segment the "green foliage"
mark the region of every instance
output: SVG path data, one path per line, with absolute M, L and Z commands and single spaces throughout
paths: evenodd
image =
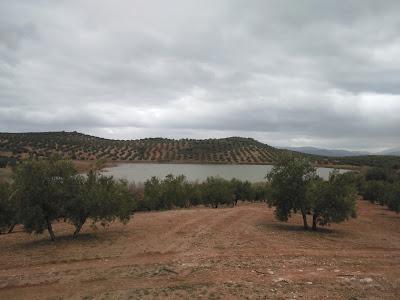
M 391 176 L 390 175 L 390 171 L 387 169 L 378 167 L 374 167 L 372 168 L 368 168 L 368 169 L 365 175 L 365 180 L 368 181 L 388 181 Z
M 196 201 L 197 197 L 197 191 L 192 184 L 188 183 L 184 175 L 176 176 L 169 174 L 162 180 L 156 177 L 153 177 L 145 182 L 144 189 L 144 196 L 142 201 L 139 200 L 139 208 L 142 210 L 160 210 L 171 209 L 175 207 L 188 207 L 191 205 L 191 201 Z
M 10 184 L 6 183 L 0 183 L 0 233 L 12 230 L 12 229 L 17 221 L 17 209 L 16 209 L 14 193 Z
M 187 196 L 186 197 L 187 201 L 187 205 L 191 206 L 195 206 L 203 204 L 203 197 L 202 192 L 201 185 L 197 183 L 186 183 L 185 191 Z
M 384 197 L 384 201 L 390 210 L 397 212 L 395 213 L 400 213 L 400 179 L 399 181 L 392 183 L 394 184 L 387 185 L 387 186 Z
M 367 170 L 362 178 L 358 187 L 359 194 L 366 200 L 368 200 L 373 203 L 377 203 L 381 205 L 386 205 L 389 209 L 398 213 L 400 212 L 400 174 L 397 168 L 390 169 L 386 167 L 374 167 Z
M 23 224 L 26 231 L 36 233 L 41 233 L 47 229 L 52 240 L 56 240 L 52 227 L 54 221 L 62 219 L 67 220 L 75 225 L 76 229 L 73 236 L 77 236 L 85 222 L 89 219 L 94 223 L 99 222 L 103 225 L 118 219 L 124 223 L 128 221 L 134 209 L 134 203 L 132 195 L 129 191 L 127 181 L 116 181 L 111 177 L 100 175 L 94 170 L 90 171 L 87 176 L 78 175 L 76 170 L 71 162 L 54 159 L 48 161 L 26 161 L 18 166 L 15 175 L 15 192 L 17 216 L 19 221 Z
M 311 181 L 307 191 L 307 195 L 311 208 L 311 212 L 313 216 L 313 229 L 317 230 L 317 224 L 323 226 L 344 221 L 352 217 L 356 217 L 356 205 L 357 193 L 356 188 L 353 182 L 351 182 L 346 174 L 340 174 L 337 172 L 332 172 L 328 181 L 325 181 L 320 178 Z
M 364 181 L 361 186 L 359 191 L 361 196 L 365 199 L 368 200 L 373 203 L 377 202 L 383 205 L 384 203 L 384 197 L 387 187 L 388 183 L 384 181 L 372 180 L 368 180 L 370 181 Z
M 180 207 L 186 207 L 200 205 L 210 206 L 216 208 L 221 205 L 232 205 L 236 204 L 238 200 L 257 201 L 265 201 L 269 188 L 269 184 L 265 183 L 259 183 L 253 184 L 247 181 L 243 181 L 236 179 L 230 181 L 217 177 L 208 177 L 203 183 L 193 182 L 188 182 L 183 175 L 178 176 L 168 175 L 163 179 L 153 177 L 145 182 L 143 192 L 139 191 L 134 187 L 131 192 L 135 195 L 139 211 L 154 210 L 162 210 Z
M 15 176 L 16 196 L 18 203 L 18 207 L 19 219 L 22 223 L 28 232 L 42 233 L 46 228 L 48 231 L 52 240 L 55 239 L 51 224 L 63 215 L 62 207 L 69 197 L 66 193 L 65 188 L 65 182 L 69 181 L 71 177 L 76 175 L 77 172 L 71 163 L 66 161 L 28 161 L 18 165 Z
M 66 185 L 69 197 L 64 203 L 64 217 L 68 219 L 76 228 L 73 237 L 77 237 L 84 223 L 90 218 L 93 223 L 100 222 L 104 226 L 108 223 L 118 219 L 124 223 L 128 222 L 134 209 L 134 204 L 133 197 L 128 188 L 127 182 L 123 181 L 115 181 L 112 177 L 104 176 L 91 169 L 86 177 L 82 176 L 76 176 L 69 181 Z
M 242 181 L 235 178 L 233 178 L 230 182 L 233 191 L 235 204 L 237 204 L 238 200 L 250 200 L 254 199 L 253 189 L 252 188 L 252 184 L 248 181 Z
M 165 177 L 162 183 L 162 196 L 161 198 L 162 202 L 162 206 L 167 209 L 170 209 L 174 207 L 189 207 L 189 200 L 187 197 L 187 189 L 188 183 L 184 175 L 176 176 L 170 174 Z
M 267 177 L 271 185 L 271 197 L 268 201 L 269 205 L 275 207 L 275 214 L 277 218 L 282 221 L 287 221 L 291 214 L 300 211 L 302 215 L 305 229 L 309 228 L 308 227 L 306 216 L 310 211 L 311 205 L 306 196 L 308 185 L 310 182 L 316 178 L 316 170 L 307 159 L 287 155 L 280 158 Z
M 271 187 L 269 183 L 264 182 L 261 182 L 257 183 L 253 183 L 252 186 L 252 193 L 253 197 L 251 200 L 257 201 L 261 201 L 263 202 L 270 198 L 271 191 Z
M 229 205 L 233 205 L 234 201 L 234 191 L 229 181 L 222 178 L 216 177 L 209 177 L 201 184 L 202 193 L 204 204 L 216 208 L 220 205 L 224 204 Z
M 277 218 L 286 222 L 292 213 L 301 212 L 303 219 L 304 228 L 308 230 L 307 215 L 310 214 L 313 216 L 313 229 L 316 230 L 318 224 L 322 226 L 343 221 L 356 216 L 356 196 L 357 194 L 356 185 L 359 180 L 358 176 L 352 173 L 344 174 L 340 174 L 336 171 L 331 173 L 328 181 L 325 181 L 316 175 L 315 168 L 311 165 L 309 161 L 299 158 L 289 156 L 285 156 L 280 159 L 278 163 L 267 177 L 271 184 L 271 196 L 268 200 L 269 205 L 275 207 L 275 213 Z
M 153 210 L 166 209 L 163 206 L 161 180 L 158 178 L 153 176 L 153 177 L 145 182 L 145 188 L 143 201 L 140 201 L 139 204 L 138 204 L 141 210 Z

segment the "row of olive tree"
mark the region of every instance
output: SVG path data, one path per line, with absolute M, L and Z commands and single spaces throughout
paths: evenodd
M 17 168 L 13 184 L 0 186 L 0 230 L 11 230 L 16 223 L 21 223 L 27 231 L 40 233 L 48 229 L 51 239 L 55 239 L 52 223 L 59 220 L 66 220 L 75 226 L 74 238 L 78 235 L 83 225 L 88 220 L 105 224 L 116 219 L 126 222 L 135 208 L 139 210 L 161 210 L 198 205 L 204 205 L 216 208 L 220 205 L 234 206 L 238 200 L 259 201 L 268 201 L 269 206 L 275 206 L 275 213 L 278 220 L 287 221 L 292 213 L 300 212 L 303 217 L 304 228 L 308 228 L 307 216 L 312 215 L 314 230 L 319 225 L 323 226 L 335 222 L 340 222 L 355 216 L 356 185 L 357 181 L 352 173 L 340 174 L 333 172 L 328 181 L 324 181 L 316 175 L 316 171 L 309 161 L 298 157 L 284 156 L 277 163 L 267 178 L 269 182 L 253 184 L 249 182 L 233 179 L 229 181 L 218 177 L 210 177 L 201 183 L 188 181 L 183 175 L 179 176 L 168 175 L 163 180 L 153 177 L 145 182 L 143 190 L 130 188 L 125 181 L 116 181 L 111 177 L 103 176 L 92 170 L 86 176 L 78 175 L 71 162 L 58 160 L 42 161 L 31 161 L 23 163 Z
M 400 213 L 400 175 L 397 170 L 385 168 L 369 168 L 364 174 L 360 174 L 358 181 L 358 187 L 360 195 L 365 199 L 378 204 L 387 206 L 391 210 Z
M 216 208 L 221 205 L 235 206 L 239 200 L 256 201 L 265 201 L 267 197 L 269 185 L 266 183 L 251 183 L 248 181 L 243 181 L 236 179 L 228 180 L 218 177 L 209 177 L 203 182 L 189 182 L 184 175 L 176 176 L 172 175 L 168 175 L 163 179 L 153 177 L 144 183 L 143 189 L 137 187 L 131 188 L 137 202 L 137 209 L 141 211 L 154 210 L 163 210 L 181 207 L 187 207 L 199 205 L 203 205 Z
M 357 193 L 352 174 L 340 174 L 337 172 L 332 172 L 328 181 L 323 180 L 317 176 L 315 167 L 306 159 L 289 155 L 281 157 L 267 177 L 271 185 L 271 192 L 268 201 L 269 205 L 275 207 L 275 214 L 277 218 L 282 221 L 287 221 L 293 213 L 301 213 L 303 220 L 304 229 L 309 229 L 307 218 L 308 214 L 312 216 L 312 226 L 313 230 L 317 230 L 317 225 L 323 226 L 344 221 L 352 217 L 356 217 L 356 201 Z
M 86 176 L 78 175 L 77 171 L 71 162 L 59 160 L 43 161 L 28 161 L 20 164 L 16 169 L 13 184 L 1 184 L 0 189 L 0 231 L 11 230 L 17 222 L 21 224 L 28 233 L 41 233 L 47 230 L 52 241 L 56 240 L 52 225 L 55 221 L 64 220 L 71 223 L 75 226 L 74 239 L 78 235 L 85 222 L 90 219 L 93 223 L 100 222 L 104 225 L 117 219 L 123 222 L 128 221 L 134 208 L 134 203 L 132 195 L 129 191 L 127 183 L 123 181 L 117 181 L 110 177 L 104 176 L 93 170 L 89 172 Z

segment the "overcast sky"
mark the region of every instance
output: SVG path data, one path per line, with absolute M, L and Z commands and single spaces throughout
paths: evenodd
M 365 150 L 376 150 L 400 146 L 400 1 L 294 1 L 253 1 L 245 0 L 119 1 L 78 1 L 2 0 L 0 4 L 0 132 L 75 130 L 103 137 L 130 139 L 148 137 L 190 137 L 199 138 L 237 136 L 252 137 L 272 145 L 287 146 L 311 146 Z

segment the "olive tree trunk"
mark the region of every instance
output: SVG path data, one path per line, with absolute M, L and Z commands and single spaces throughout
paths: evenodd
M 313 216 L 313 221 L 312 228 L 315 232 L 317 229 L 317 216 L 315 213 Z
M 307 216 L 304 210 L 300 211 L 302 212 L 303 222 L 304 230 L 308 230 Z
M 55 241 L 55 235 L 53 231 L 51 222 L 47 219 L 46 218 L 47 227 L 50 237 L 53 242 Z
M 12 233 L 16 224 L 14 223 L 13 222 L 8 231 L 9 234 Z
M 73 239 L 76 239 L 78 235 L 81 230 L 82 227 L 86 221 L 87 217 L 82 218 L 76 225 L 75 223 L 75 226 L 76 228 L 73 234 Z

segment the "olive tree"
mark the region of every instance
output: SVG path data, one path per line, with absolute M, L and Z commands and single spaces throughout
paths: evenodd
M 143 200 L 140 205 L 141 205 L 142 209 L 153 210 L 158 210 L 164 208 L 163 206 L 162 208 L 162 193 L 161 180 L 157 177 L 154 176 L 149 179 L 145 181 L 144 188 L 144 193 Z
M 170 209 L 175 206 L 176 207 L 188 207 L 190 203 L 189 204 L 189 200 L 186 189 L 187 184 L 186 177 L 183 175 L 175 176 L 169 173 L 162 182 L 161 193 L 162 193 L 161 200 L 163 208 Z
M 307 194 L 308 201 L 310 205 L 313 219 L 312 229 L 317 231 L 317 225 L 324 226 L 334 223 L 342 222 L 352 217 L 356 217 L 356 205 L 357 191 L 353 182 L 349 180 L 349 177 L 344 174 L 340 174 L 335 171 L 330 174 L 329 180 L 325 181 L 320 178 L 314 180 L 310 182 Z
M 234 192 L 231 185 L 229 181 L 218 177 L 208 177 L 205 182 L 202 183 L 202 196 L 204 204 L 209 205 L 212 207 L 217 208 L 221 204 L 233 205 L 234 197 Z
M 369 181 L 365 181 L 361 184 L 360 191 L 361 196 L 366 200 L 368 200 L 372 203 L 378 203 L 382 205 L 384 204 L 384 200 L 386 191 L 389 184 L 388 182 L 379 180 L 367 180 Z
M 78 173 L 70 161 L 64 161 L 53 160 L 49 161 L 27 161 L 20 164 L 16 169 L 15 178 L 16 199 L 18 208 L 18 219 L 24 226 L 25 230 L 31 233 L 41 233 L 47 229 L 49 233 L 51 240 L 54 241 L 55 237 L 52 226 L 52 222 L 64 216 L 63 205 L 70 197 L 65 188 L 65 182 L 69 180 Z
M 307 216 L 310 212 L 311 208 L 311 204 L 306 196 L 309 183 L 317 177 L 315 167 L 313 167 L 310 161 L 306 159 L 290 155 L 282 155 L 278 160 L 276 164 L 267 176 L 267 178 L 270 183 L 270 197 L 268 200 L 268 205 L 275 207 L 275 215 L 279 221 L 286 221 L 290 218 L 292 213 L 300 212 L 303 218 L 303 223 L 304 229 L 308 229 Z
M 235 205 L 237 204 L 238 200 L 251 200 L 253 197 L 253 192 L 251 183 L 248 181 L 242 181 L 235 178 L 231 179 L 230 183 L 232 187 L 234 195 L 234 201 Z
M 259 182 L 257 183 L 253 183 L 252 186 L 252 200 L 256 201 L 260 201 L 264 202 L 269 198 L 270 192 L 270 184 L 267 182 Z
M 400 180 L 389 185 L 387 185 L 386 192 L 384 196 L 384 201 L 390 210 L 397 212 L 395 213 L 400 213 Z
M 129 220 L 134 209 L 133 197 L 129 190 L 127 182 L 114 180 L 112 176 L 104 176 L 93 170 L 90 170 L 86 177 L 80 176 L 76 176 L 67 182 L 66 187 L 69 197 L 64 204 L 65 217 L 75 226 L 75 230 L 73 234 L 73 238 L 77 237 L 82 227 L 89 218 L 93 223 L 100 222 L 104 225 L 117 219 L 124 223 Z

